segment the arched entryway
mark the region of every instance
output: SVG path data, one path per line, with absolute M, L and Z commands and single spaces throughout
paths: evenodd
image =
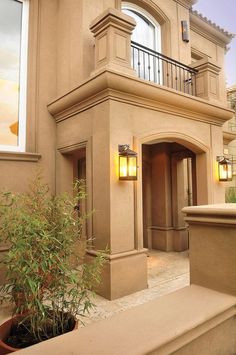
M 188 232 L 184 217 L 181 211 L 184 206 L 207 203 L 207 154 L 199 146 L 195 146 L 190 142 L 186 142 L 182 139 L 169 138 L 146 141 L 142 145 L 142 200 L 143 222 L 143 247 L 150 249 L 156 249 L 166 251 L 182 251 L 188 249 Z M 205 186 L 205 193 L 203 192 L 201 184 Z

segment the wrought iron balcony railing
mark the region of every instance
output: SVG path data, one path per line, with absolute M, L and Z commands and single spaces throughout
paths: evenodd
M 132 41 L 131 43 L 132 55 L 131 61 L 133 69 L 136 70 L 138 77 L 145 80 L 151 81 L 160 85 L 166 86 L 191 95 L 196 95 L 196 81 L 195 77 L 197 72 L 198 71 L 177 61 L 144 46 Z

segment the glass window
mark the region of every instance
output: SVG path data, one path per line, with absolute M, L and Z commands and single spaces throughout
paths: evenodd
M 144 46 L 156 51 L 161 52 L 161 46 L 160 27 L 159 23 L 146 11 L 138 6 L 134 4 L 126 2 L 122 2 L 122 11 L 128 15 L 134 18 L 136 22 L 136 26 L 132 34 L 132 41 L 136 42 Z
M 154 54 L 150 50 L 161 53 L 161 45 L 160 26 L 156 20 L 148 13 L 143 9 L 134 4 L 130 3 L 123 2 L 122 8 L 122 12 L 134 18 L 136 22 L 136 26 L 132 34 L 131 40 L 134 42 L 132 48 L 132 55 L 131 59 L 132 63 L 132 66 L 136 71 L 139 77 L 146 80 L 152 81 L 161 85 L 162 81 L 162 66 L 160 58 L 158 54 Z M 147 49 L 141 47 L 143 46 Z
M 157 50 L 156 39 L 155 26 L 146 18 L 136 11 L 132 9 L 125 8 L 124 7 L 123 12 L 130 16 L 134 18 L 136 22 L 136 26 L 132 34 L 132 41 L 136 42 L 154 50 Z
M 26 83 L 27 47 L 27 27 L 28 1 L 24 0 L 0 0 L 0 150 L 9 151 L 25 151 L 26 129 Z

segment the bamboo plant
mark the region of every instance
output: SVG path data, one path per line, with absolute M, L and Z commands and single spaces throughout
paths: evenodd
M 75 207 L 86 198 L 85 187 L 85 182 L 81 180 L 75 181 L 73 197 L 66 193 L 58 196 L 52 196 L 47 185 L 43 181 L 40 175 L 31 184 L 28 193 L 14 194 L 10 192 L 3 192 L 1 196 L 0 209 L 0 242 L 8 245 L 9 249 L 3 260 L 6 270 L 6 279 L 4 284 L 0 286 L 1 302 L 8 301 L 15 303 L 14 315 L 21 314 L 20 321 L 18 325 L 26 334 L 27 339 L 31 338 L 31 343 L 35 343 L 68 331 L 78 316 L 85 315 L 93 305 L 91 298 L 91 290 L 100 280 L 101 269 L 105 261 L 104 253 L 100 252 L 93 262 L 87 263 L 78 251 L 75 246 L 84 243 L 82 236 L 82 228 L 88 215 L 79 213 Z M 19 347 L 23 347 L 29 345 L 24 338 Z

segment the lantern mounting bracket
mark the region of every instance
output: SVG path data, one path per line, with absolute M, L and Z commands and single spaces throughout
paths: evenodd
M 223 156 L 216 156 L 216 161 L 219 162 L 223 160 L 224 158 L 225 160 L 225 156 L 221 155 Z
M 122 144 L 124 145 L 118 145 L 118 149 L 119 153 L 123 153 L 130 149 L 130 145 L 126 144 Z
M 130 145 L 128 144 L 124 144 L 122 145 L 118 145 L 118 150 L 120 155 L 133 155 L 137 156 L 137 153 L 130 149 Z

